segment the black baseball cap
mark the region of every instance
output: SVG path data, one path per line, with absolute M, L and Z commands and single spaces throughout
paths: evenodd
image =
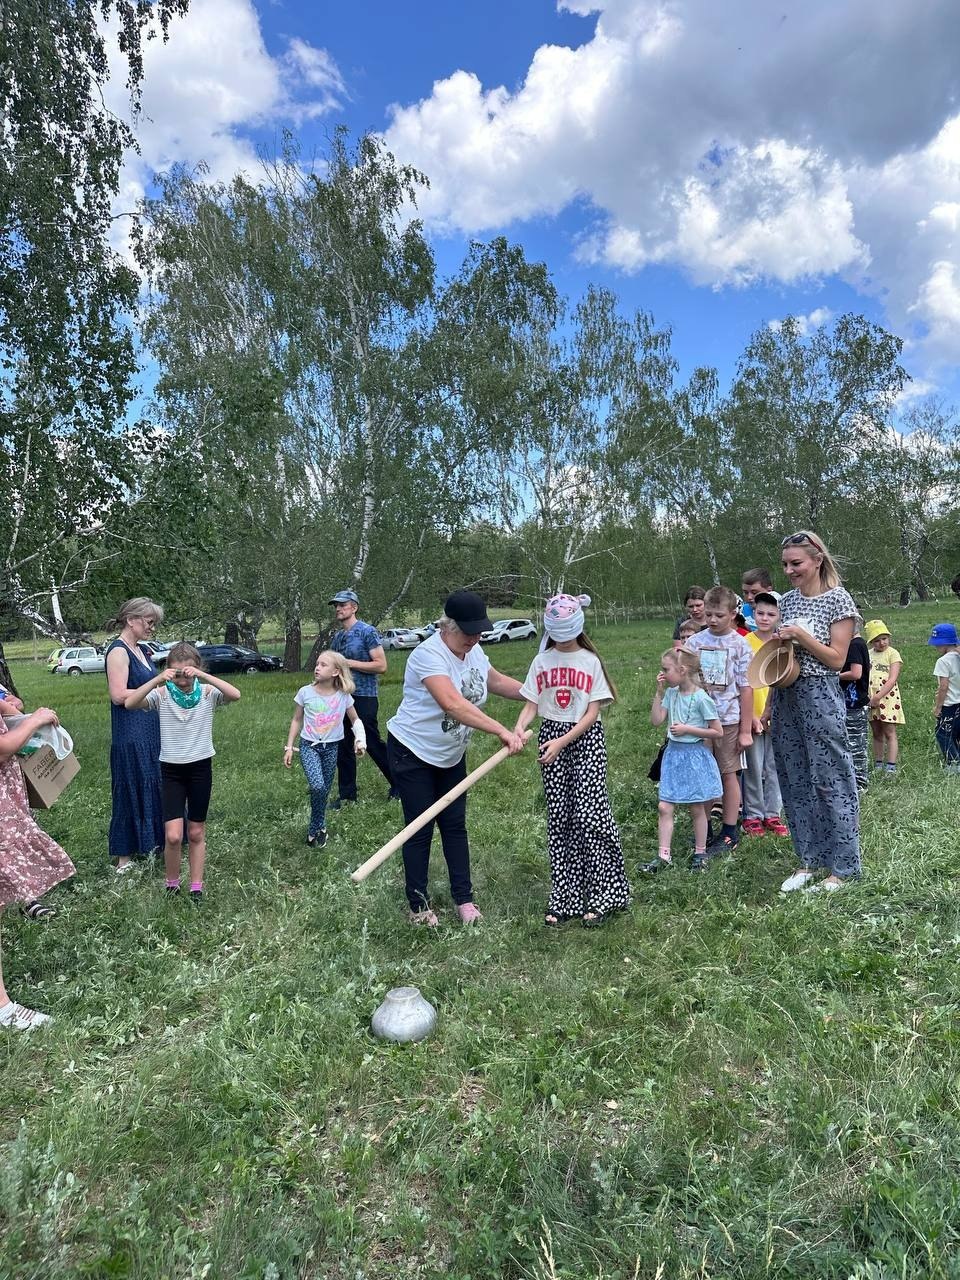
M 491 629 L 493 625 L 486 612 L 486 605 L 483 599 L 477 594 L 468 590 L 460 590 L 449 595 L 445 601 L 444 610 L 445 615 L 456 623 L 460 630 L 469 635 L 476 635 Z
M 754 599 L 754 604 L 762 603 L 774 605 L 779 608 L 781 598 L 779 593 L 771 590 L 766 590 L 757 593 Z

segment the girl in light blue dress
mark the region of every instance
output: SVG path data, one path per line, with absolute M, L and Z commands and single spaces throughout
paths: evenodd
M 703 871 L 710 861 L 706 851 L 709 805 L 721 793 L 722 785 L 718 767 L 706 740 L 722 738 L 723 731 L 715 704 L 698 683 L 700 661 L 699 654 L 684 648 L 663 653 L 651 710 L 651 722 L 657 727 L 668 721 L 668 742 L 662 759 L 659 789 L 659 856 L 642 868 L 644 872 L 653 873 L 672 867 L 671 847 L 676 804 L 689 805 L 694 831 L 694 854 L 690 869 Z

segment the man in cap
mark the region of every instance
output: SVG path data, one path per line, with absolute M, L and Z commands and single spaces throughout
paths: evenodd
M 380 635 L 376 628 L 358 618 L 359 598 L 353 590 L 345 589 L 336 593 L 329 602 L 334 609 L 339 629 L 332 637 L 331 648 L 344 657 L 355 681 L 354 703 L 356 712 L 366 730 L 367 753 L 390 784 L 390 797 L 395 798 L 387 757 L 386 745 L 381 738 L 377 721 L 378 711 L 378 676 L 387 671 L 387 662 Z M 328 807 L 337 809 L 343 801 L 355 802 L 357 798 L 356 759 L 352 742 L 345 737 L 338 748 L 338 774 L 339 798 Z

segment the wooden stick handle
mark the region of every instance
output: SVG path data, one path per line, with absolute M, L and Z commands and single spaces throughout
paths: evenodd
M 509 753 L 508 747 L 502 747 L 422 813 L 409 823 L 396 835 L 386 843 L 350 875 L 353 883 L 359 883 L 365 879 L 385 861 L 408 839 L 507 757 Z

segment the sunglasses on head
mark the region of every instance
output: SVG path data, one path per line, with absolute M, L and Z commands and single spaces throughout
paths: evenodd
M 799 546 L 810 545 L 822 553 L 822 549 L 816 541 L 808 535 L 804 533 L 798 533 L 784 538 L 781 544 L 781 549 L 791 546 Z

